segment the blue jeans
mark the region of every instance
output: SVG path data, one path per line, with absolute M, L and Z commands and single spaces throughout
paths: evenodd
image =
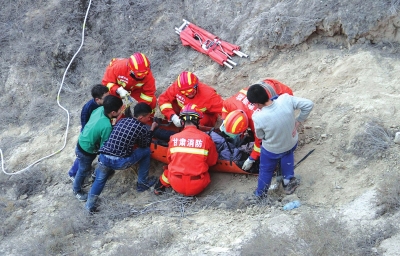
M 168 142 L 169 142 L 170 136 L 175 134 L 178 132 L 162 129 L 164 128 L 159 127 L 154 131 L 153 136 L 154 138 Z M 150 126 L 148 125 L 146 125 L 147 129 L 150 130 Z
M 282 173 L 284 179 L 289 179 L 294 177 L 294 151 L 297 147 L 297 143 L 293 148 L 288 151 L 279 154 L 275 154 L 266 150 L 265 148 L 261 147 L 260 162 L 258 184 L 255 194 L 257 196 L 261 196 L 267 193 L 273 176 L 274 171 L 279 161 L 280 161 Z
M 86 177 L 90 175 L 91 167 L 93 161 L 96 157 L 98 155 L 90 155 L 84 154 L 77 146 L 75 149 L 75 153 L 78 161 L 79 167 L 77 172 L 75 176 L 75 179 L 73 185 L 73 190 L 76 192 L 80 192 L 82 188 L 83 183 Z
M 75 177 L 79 167 L 79 160 L 76 158 L 73 164 L 68 173 L 70 177 Z
M 87 209 L 91 209 L 95 207 L 96 200 L 102 191 L 106 183 L 108 178 L 113 174 L 115 170 L 125 169 L 139 162 L 138 177 L 138 183 L 146 183 L 148 176 L 150 165 L 150 148 L 136 148 L 130 156 L 124 158 L 101 154 L 99 156 L 99 162 L 95 171 L 96 175 L 96 178 L 90 190 L 87 201 L 86 206 Z

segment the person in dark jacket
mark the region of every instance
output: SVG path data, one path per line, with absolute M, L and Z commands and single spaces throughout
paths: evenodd
M 96 178 L 89 192 L 86 208 L 89 212 L 93 212 L 97 211 L 96 202 L 104 187 L 109 177 L 115 173 L 115 170 L 120 170 L 125 169 L 137 163 L 139 163 L 137 187 L 137 192 L 142 192 L 148 189 L 155 184 L 157 178 L 153 176 L 149 177 L 150 159 L 150 145 L 153 135 L 154 130 L 157 126 L 157 122 L 153 122 L 149 130 L 144 123 L 149 122 L 152 112 L 152 108 L 145 103 L 141 102 L 134 106 L 134 117 L 126 117 L 117 122 L 112 131 L 108 139 L 100 149 L 99 161 L 95 172 Z

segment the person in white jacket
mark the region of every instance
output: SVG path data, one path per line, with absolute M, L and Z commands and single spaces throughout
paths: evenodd
M 278 162 L 280 161 L 283 178 L 283 186 L 286 194 L 292 194 L 299 185 L 299 181 L 294 176 L 294 151 L 297 146 L 298 138 L 297 127 L 307 118 L 313 107 L 314 103 L 310 100 L 285 94 L 281 95 L 276 99 L 272 101 L 262 86 L 255 84 L 248 89 L 247 95 L 248 101 L 261 110 L 253 114 L 252 118 L 254 123 L 256 136 L 262 140 L 259 175 L 257 188 L 254 192 L 255 197 L 266 197 L 272 179 L 273 173 Z M 299 115 L 295 118 L 295 110 L 300 109 Z

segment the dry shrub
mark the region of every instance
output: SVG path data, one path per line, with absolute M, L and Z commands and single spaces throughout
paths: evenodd
M 16 198 L 18 198 L 23 195 L 30 196 L 34 195 L 43 191 L 46 187 L 46 180 L 49 178 L 35 166 L 27 171 L 22 173 L 18 175 L 15 175 L 10 178 L 8 186 L 12 186 L 13 193 Z
M 386 222 L 384 224 L 376 227 L 370 227 L 363 230 L 360 229 L 358 233 L 361 234 L 359 237 L 356 237 L 356 243 L 358 255 L 380 255 L 384 254 L 379 250 L 383 249 L 378 248 L 383 240 L 389 238 L 393 235 L 397 233 L 398 229 L 390 223 Z
M 20 201 L 22 200 L 16 201 L 10 200 L 4 197 L 0 197 L 0 222 L 2 223 L 0 226 L 0 236 L 6 237 L 8 236 L 16 229 L 22 224 L 21 219 L 21 215 L 12 215 L 17 212 L 21 209 L 25 209 L 27 205 L 27 201 Z
M 64 209 L 58 213 L 58 215 L 53 219 L 49 219 L 49 222 L 45 222 L 43 228 L 45 232 L 37 238 L 33 238 L 33 240 L 26 243 L 26 247 L 20 249 L 30 252 L 30 255 L 88 255 L 89 253 L 88 248 L 90 248 L 90 244 L 88 245 L 86 238 L 88 230 L 93 229 L 93 224 L 83 210 L 74 204 L 71 204 L 68 209 Z
M 303 255 L 358 255 L 355 251 L 355 241 L 351 238 L 345 224 L 344 224 L 339 217 L 333 218 L 320 217 L 315 214 L 307 214 L 302 216 L 302 220 L 300 225 L 296 226 L 296 232 L 298 239 L 298 243 L 297 245 Z
M 350 238 L 344 224 L 337 218 L 326 219 L 326 216 L 321 218 L 314 214 L 308 213 L 302 216 L 300 224 L 294 227 L 295 234 L 291 236 L 288 234 L 275 236 L 266 228 L 262 229 L 257 232 L 255 237 L 242 247 L 241 255 L 302 255 L 306 256 L 311 255 L 361 255 L 356 252 L 356 244 L 354 240 Z
M 390 147 L 392 145 L 393 135 L 391 131 L 384 127 L 384 124 L 380 121 L 376 119 L 372 119 L 366 123 L 363 131 L 355 135 L 351 143 L 350 148 L 350 152 L 359 157 L 369 160 L 380 158 Z
M 385 178 L 379 185 L 377 189 L 377 193 L 375 201 L 379 209 L 378 214 L 383 215 L 387 213 L 392 213 L 400 209 L 400 204 L 400 174 L 396 171 L 392 172 L 390 176 Z
M 249 242 L 242 246 L 241 253 L 240 255 L 247 256 L 272 255 L 270 256 L 277 255 L 296 255 L 291 252 L 291 245 L 293 242 L 286 236 L 274 236 L 270 231 L 266 229 L 262 229 L 256 233 L 256 236 L 249 241 Z

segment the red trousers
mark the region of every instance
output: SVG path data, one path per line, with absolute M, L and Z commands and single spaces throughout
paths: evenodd
M 172 187 L 176 192 L 184 195 L 185 196 L 194 196 L 200 193 L 207 187 L 210 182 L 210 176 L 208 172 L 206 172 L 196 176 L 180 175 L 174 175 L 169 171 L 167 166 L 164 166 L 164 171 L 160 179 L 161 183 L 166 187 Z

